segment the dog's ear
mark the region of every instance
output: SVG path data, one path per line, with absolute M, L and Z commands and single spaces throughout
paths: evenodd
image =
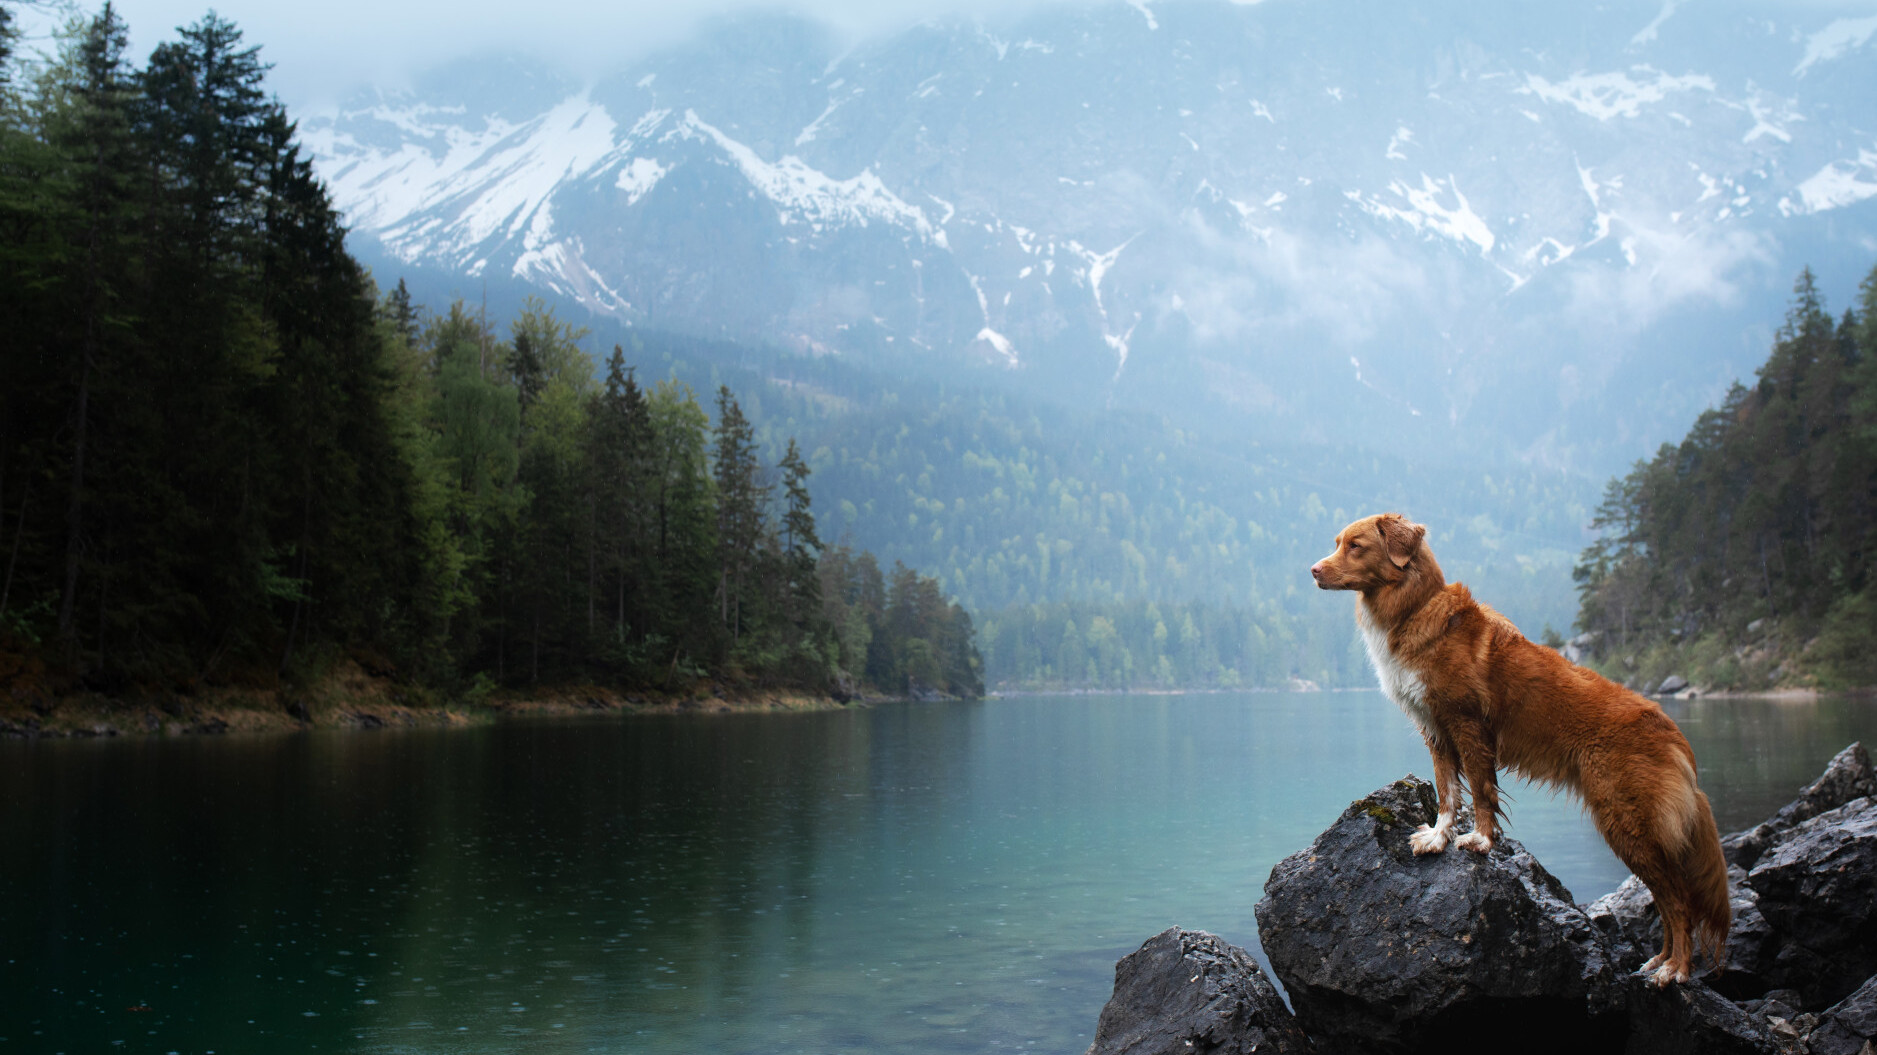
M 1390 513 L 1381 517 L 1378 522 L 1388 556 L 1396 568 L 1406 568 L 1426 533 L 1426 526 L 1411 523 L 1399 514 Z

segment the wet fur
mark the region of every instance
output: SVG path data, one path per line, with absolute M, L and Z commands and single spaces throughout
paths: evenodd
M 1415 853 L 1442 852 L 1450 840 L 1462 848 L 1486 853 L 1499 835 L 1497 770 L 1501 767 L 1578 795 L 1611 849 L 1650 889 L 1665 926 L 1663 951 L 1643 967 L 1658 986 L 1689 979 L 1696 936 L 1718 966 L 1731 921 L 1725 863 L 1708 801 L 1697 785 L 1695 759 L 1686 738 L 1657 704 L 1563 658 L 1557 651 L 1531 643 L 1502 615 L 1474 600 L 1464 584 L 1448 584 L 1426 543 L 1424 528 L 1392 513 L 1357 520 L 1338 535 L 1335 550 L 1311 569 L 1320 588 L 1358 591 L 1356 618 L 1384 689 L 1418 725 L 1433 759 L 1439 818 L 1413 835 Z M 1463 780 L 1475 806 L 1475 831 L 1454 840 L 1451 834 Z

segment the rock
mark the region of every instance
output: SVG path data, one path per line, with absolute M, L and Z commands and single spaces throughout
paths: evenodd
M 830 694 L 838 703 L 846 704 L 855 698 L 859 693 L 858 687 L 850 675 L 845 671 L 837 669 L 830 687 Z
M 1773 949 L 1771 928 L 1759 910 L 1757 892 L 1746 883 L 1746 871 L 1737 866 L 1729 866 L 1729 884 L 1733 918 L 1728 940 L 1724 970 L 1714 971 L 1712 965 L 1697 959 L 1697 976 L 1706 969 L 1706 983 L 1731 1000 L 1757 996 L 1766 993 L 1765 973 Z M 1632 874 L 1614 891 L 1585 906 L 1586 914 L 1611 945 L 1613 960 L 1620 971 L 1633 971 L 1662 948 L 1663 932 L 1650 890 Z
M 1877 795 L 1877 776 L 1862 742 L 1854 742 L 1833 758 L 1820 778 L 1801 791 L 1798 798 L 1783 808 L 1772 818 L 1749 830 L 1723 838 L 1723 850 L 1730 862 L 1751 869 L 1764 852 L 1785 832 L 1804 821 L 1861 797 Z
M 1622 984 L 1628 1007 L 1628 1038 L 1623 1050 L 1631 1055 L 1768 1055 L 1779 1050 L 1770 1029 L 1755 1017 L 1700 982 L 1657 988 L 1641 976 L 1627 975 Z
M 1116 964 L 1114 993 L 1102 1011 L 1089 1055 L 1191 1055 L 1196 1052 L 1241 1055 L 1256 1052 L 1307 1054 L 1310 1046 L 1274 987 L 1248 953 L 1208 933 L 1172 928 L 1155 936 Z
M 1670 675 L 1663 680 L 1655 690 L 1657 695 L 1672 695 L 1688 687 L 1688 682 L 1682 675 Z
M 1805 1039 L 1810 1055 L 1855 1055 L 1872 1050 L 1873 1041 L 1877 1041 L 1877 977 L 1872 977 L 1853 993 L 1818 1016 L 1818 1023 Z
M 1764 616 L 1751 621 L 1746 625 L 1745 630 L 1747 634 L 1758 634 L 1763 628 L 1767 626 L 1768 621 Z
M 1807 1009 L 1817 1010 L 1844 998 L 1877 971 L 1877 800 L 1867 796 L 1814 816 L 1782 833 L 1748 873 L 1746 881 L 1758 895 L 1758 908 L 1771 928 L 1772 955 L 1762 955 L 1767 983 L 1800 991 Z
M 1407 845 L 1410 832 L 1434 818 L 1432 786 L 1410 775 L 1353 804 L 1308 848 L 1275 866 L 1256 911 L 1264 947 L 1305 1031 L 1323 1052 L 1411 1051 L 1452 1044 L 1456 1027 L 1473 1036 L 1519 1036 L 1570 1051 L 1613 1050 L 1621 1046 L 1628 1004 L 1606 939 L 1564 887 L 1514 840 L 1503 837 L 1489 856 L 1453 848 L 1439 854 L 1416 857 Z

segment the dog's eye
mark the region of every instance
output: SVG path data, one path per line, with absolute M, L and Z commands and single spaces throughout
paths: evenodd
M 1347 548 L 1353 552 L 1361 549 L 1361 545 L 1356 542 L 1350 542 Z

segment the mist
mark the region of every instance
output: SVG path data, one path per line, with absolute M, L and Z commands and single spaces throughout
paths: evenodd
M 269 86 L 295 111 L 327 110 L 360 86 L 402 88 L 425 69 L 455 59 L 486 53 L 521 54 L 550 63 L 582 79 L 595 79 L 642 56 L 684 40 L 707 22 L 752 13 L 788 13 L 825 23 L 843 42 L 856 42 L 927 19 L 948 16 L 1009 18 L 1045 4 L 1038 0 L 817 0 L 783 5 L 765 0 L 699 0 L 681 5 L 641 0 L 602 4 L 587 0 L 545 0 L 522 7 L 493 0 L 466 0 L 460 3 L 389 4 L 344 0 L 317 5 L 283 4 L 266 0 L 231 0 L 211 5 L 184 0 L 120 0 L 114 5 L 131 30 L 132 52 L 140 57 L 211 9 L 235 23 L 273 66 Z M 92 14 L 94 5 L 65 2 L 30 4 L 20 13 L 29 48 L 50 49 L 56 27 L 75 14 Z

